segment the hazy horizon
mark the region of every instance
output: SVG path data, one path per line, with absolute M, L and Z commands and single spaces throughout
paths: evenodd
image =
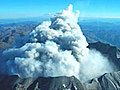
M 40 17 L 30 17 L 16 18 L 3 18 L 1 19 L 0 17 L 0 24 L 6 24 L 15 23 L 28 22 L 41 22 L 45 20 L 45 21 L 50 20 L 52 16 L 42 16 Z M 102 20 L 107 21 L 108 22 L 112 20 L 113 21 L 117 21 L 115 20 L 120 21 L 120 18 L 111 18 L 97 17 L 79 17 L 79 21 L 77 22 L 85 20 L 89 21 L 87 20 L 94 20 L 98 22 Z

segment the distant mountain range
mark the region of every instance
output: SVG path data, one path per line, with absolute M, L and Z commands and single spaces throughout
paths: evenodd
M 95 19 L 87 19 L 80 21 L 79 20 L 81 28 L 83 32 L 86 37 L 88 42 L 91 42 L 102 41 L 102 42 L 111 44 L 120 48 L 120 43 L 119 45 L 120 39 L 120 19 L 117 19 L 113 18 L 115 19 L 109 18 L 104 19 L 102 18 L 95 18 L 97 19 L 93 18 Z
M 0 19 L 0 24 L 5 24 L 18 23 L 22 23 L 26 22 L 24 23 L 31 22 L 40 22 L 45 21 L 50 19 L 51 15 L 49 14 L 46 14 L 42 15 L 38 17 L 32 17 L 18 18 L 10 18 L 6 19 L 8 18 L 4 19 Z
M 88 42 L 92 43 L 98 41 L 105 42 L 103 43 L 108 43 L 112 45 L 117 46 L 119 49 L 120 47 L 120 43 L 119 45 L 120 39 L 120 19 L 100 18 L 81 18 L 78 23 L 80 22 L 80 24 L 79 24 L 82 30 L 84 35 L 85 35 Z M 33 29 L 43 21 L 43 19 L 39 18 L 30 18 L 24 19 L 25 18 L 21 19 L 7 19 L 2 21 L 5 21 L 4 24 L 1 20 L 0 22 L 2 22 L 0 25 L 0 49 L 3 49 L 11 47 L 13 44 L 13 42 L 16 37 L 16 36 L 20 35 L 21 37 L 26 35 Z M 45 19 L 48 20 L 48 18 Z

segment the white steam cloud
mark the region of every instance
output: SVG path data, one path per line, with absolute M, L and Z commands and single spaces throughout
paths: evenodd
M 29 35 L 29 43 L 27 43 L 21 47 L 19 48 L 14 48 L 7 50 L 5 50 L 2 54 L 0 66 L 0 71 L 1 73 L 14 74 L 20 75 L 22 77 L 37 77 L 41 76 L 45 77 L 52 76 L 71 76 L 73 75 L 82 81 L 85 82 L 93 78 L 98 77 L 103 74 L 106 73 L 111 72 L 113 71 L 107 59 L 103 56 L 97 51 L 93 50 L 90 50 L 87 48 L 88 44 L 86 41 L 86 39 L 81 31 L 81 30 L 77 22 L 79 16 L 79 12 L 77 10 L 76 13 L 72 12 L 72 5 L 68 5 L 70 6 L 66 9 L 58 13 L 53 17 L 52 16 L 51 21 L 46 21 L 44 22 L 40 25 L 35 28 Z

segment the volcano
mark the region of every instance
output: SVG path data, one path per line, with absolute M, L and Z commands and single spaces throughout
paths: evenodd
M 8 89 L 23 89 L 32 89 L 53 90 L 64 90 L 68 89 L 66 90 L 72 89 L 70 90 L 89 89 L 102 89 L 119 88 L 120 83 L 119 82 L 120 78 L 119 77 L 119 60 L 116 56 L 117 49 L 105 44 L 99 42 L 95 44 L 88 44 L 85 37 L 82 32 L 80 27 L 77 23 L 79 15 L 79 11 L 73 12 L 73 6 L 69 4 L 68 8 L 65 9 L 59 12 L 51 18 L 51 21 L 45 21 L 39 25 L 33 30 L 29 33 L 28 38 L 24 44 L 20 47 L 14 47 L 9 49 L 2 52 L 0 67 L 0 71 L 1 75 L 0 78 L 1 88 L 6 89 L 6 86 L 8 86 Z M 113 53 L 110 52 L 112 49 Z

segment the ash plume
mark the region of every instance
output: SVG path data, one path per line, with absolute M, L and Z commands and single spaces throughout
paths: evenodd
M 105 57 L 99 52 L 95 50 L 90 50 L 87 48 L 88 44 L 85 37 L 81 31 L 81 30 L 77 22 L 79 15 L 79 11 L 73 12 L 72 11 L 73 6 L 69 4 L 69 7 L 59 12 L 51 18 L 51 21 L 45 21 L 34 29 L 28 36 L 29 38 L 28 42 L 26 43 L 22 46 L 18 48 L 13 48 L 3 51 L 1 59 L 0 68 L 0 72 L 2 73 L 6 73 L 10 75 L 14 75 L 12 74 L 18 75 L 22 77 L 40 77 L 38 76 L 46 77 L 53 76 L 51 77 L 62 76 L 73 76 L 73 75 L 83 82 L 85 82 L 93 78 L 99 77 L 105 73 L 108 73 L 113 71 L 112 67 L 109 62 L 107 58 Z

